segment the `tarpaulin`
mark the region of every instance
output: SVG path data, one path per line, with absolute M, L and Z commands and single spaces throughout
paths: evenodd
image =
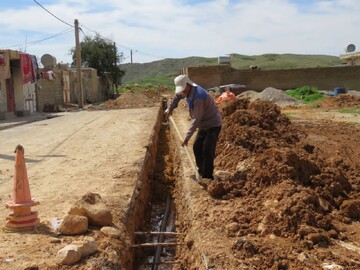
M 221 96 L 219 96 L 216 100 L 216 104 L 219 104 L 224 101 L 236 100 L 236 98 L 235 94 L 229 91 L 226 91 L 222 93 Z

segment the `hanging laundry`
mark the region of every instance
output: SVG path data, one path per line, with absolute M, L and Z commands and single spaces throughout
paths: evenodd
M 10 59 L 9 50 L 0 50 L 0 79 L 5 80 L 5 79 L 9 79 L 11 77 L 10 66 Z
M 20 53 L 20 67 L 22 72 L 23 84 L 25 84 L 34 80 L 35 80 L 34 76 L 33 67 L 32 57 L 30 55 L 26 54 Z
M 47 71 L 48 77 L 49 80 L 53 80 L 55 76 L 54 72 L 50 70 L 51 71 Z

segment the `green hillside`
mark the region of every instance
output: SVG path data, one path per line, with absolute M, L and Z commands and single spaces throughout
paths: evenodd
M 155 84 L 159 83 L 172 85 L 174 76 L 175 78 L 181 69 L 186 67 L 193 66 L 217 65 L 217 58 L 191 57 L 186 58 L 176 59 L 167 59 L 141 64 L 136 63 L 132 64 L 126 64 L 120 65 L 120 68 L 126 72 L 125 76 L 123 78 L 123 83 Z M 319 67 L 328 67 L 341 64 L 339 57 L 326 55 L 308 55 L 286 54 L 267 54 L 251 56 L 236 54 L 231 54 L 231 67 L 238 69 L 248 69 L 250 65 L 255 65 L 263 70 L 276 69 L 308 68 Z

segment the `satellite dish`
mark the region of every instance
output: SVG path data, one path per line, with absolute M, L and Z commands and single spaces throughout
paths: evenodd
M 56 58 L 53 56 L 49 54 L 44 54 L 41 58 L 41 63 L 43 64 L 45 68 L 50 68 L 55 66 L 56 64 Z
M 351 53 L 349 52 L 354 52 L 356 48 L 354 44 L 349 44 L 346 49 L 346 52 Z

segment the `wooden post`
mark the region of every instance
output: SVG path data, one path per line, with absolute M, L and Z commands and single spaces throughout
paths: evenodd
M 76 48 L 76 57 L 77 77 L 77 86 L 78 100 L 78 104 L 79 108 L 83 108 L 84 106 L 84 102 L 82 84 L 81 65 L 81 55 L 79 37 L 79 32 L 78 21 L 76 18 L 74 22 L 75 26 L 75 30 Z

